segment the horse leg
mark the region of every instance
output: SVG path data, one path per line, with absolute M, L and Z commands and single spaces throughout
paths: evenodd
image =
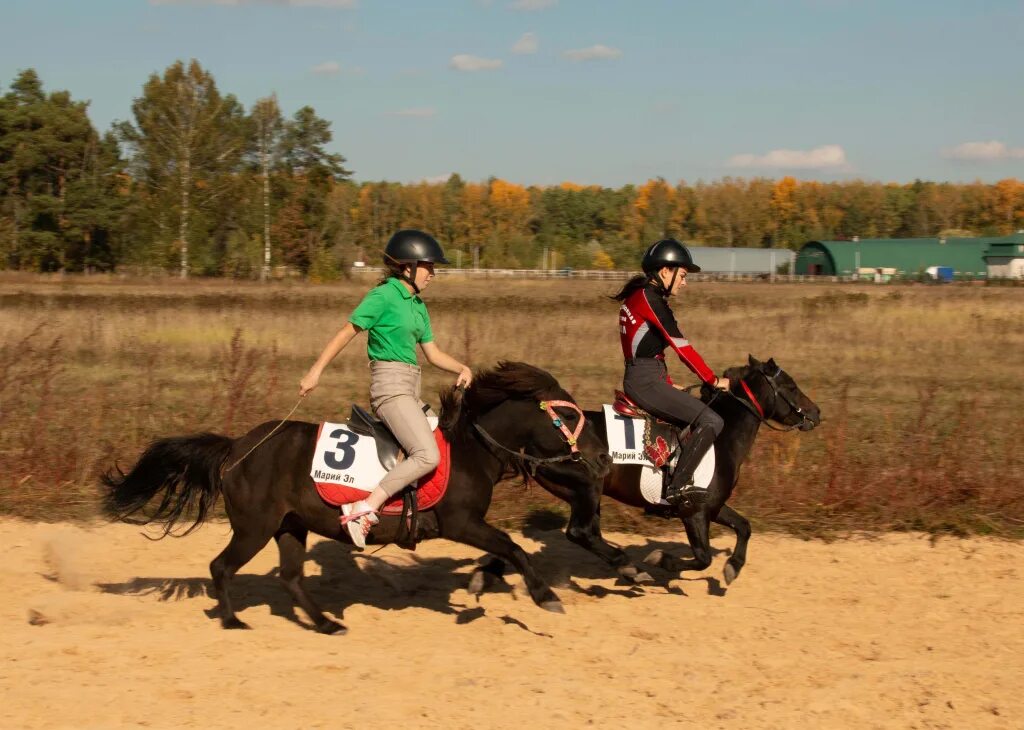
M 665 570 L 672 572 L 680 572 L 690 570 L 700 571 L 705 569 L 712 563 L 712 554 L 710 545 L 708 516 L 706 508 L 702 508 L 692 514 L 688 515 L 682 519 L 693 557 L 686 559 L 677 558 L 666 554 L 660 550 L 656 550 L 646 558 L 646 562 L 655 564 Z
M 503 578 L 506 566 L 505 561 L 493 556 L 489 556 L 488 560 L 474 569 L 471 575 L 467 590 L 472 595 L 479 596 L 495 584 L 495 582 Z
M 572 542 L 582 547 L 617 568 L 619 576 L 623 579 L 636 584 L 653 583 L 653 578 L 645 572 L 640 572 L 637 567 L 631 564 L 625 551 L 611 545 L 603 537 L 600 527 L 600 492 L 594 488 L 581 492 L 575 492 L 570 501 L 571 513 L 566 531 L 567 538 Z
M 290 527 L 278 531 L 274 536 L 278 546 L 280 557 L 280 579 L 294 600 L 307 614 L 314 623 L 317 631 L 326 634 L 344 634 L 347 630 L 343 625 L 327 617 L 315 603 L 303 585 L 307 530 L 299 527 Z
M 727 562 L 724 571 L 724 577 L 727 585 L 734 581 L 745 564 L 747 548 L 751 534 L 750 523 L 746 518 L 727 505 L 723 505 L 714 519 L 714 522 L 730 528 L 736 533 L 737 538 L 732 555 Z
M 228 546 L 210 563 L 210 570 L 213 581 L 214 594 L 217 599 L 222 626 L 227 629 L 250 629 L 248 625 L 238 619 L 232 606 L 228 589 L 228 584 L 237 571 L 256 555 L 271 539 L 273 532 L 257 531 L 251 528 L 241 531 L 235 528 Z
M 449 532 L 442 530 L 441 537 L 466 544 L 488 552 L 514 565 L 524 577 L 524 582 L 533 601 L 540 607 L 553 612 L 565 613 L 561 602 L 532 566 L 525 551 L 512 540 L 508 534 L 480 520 L 463 522 L 456 531 Z

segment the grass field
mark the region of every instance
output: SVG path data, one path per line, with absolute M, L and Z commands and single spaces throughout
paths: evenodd
M 820 406 L 826 422 L 814 432 L 777 434 L 763 429 L 732 503 L 758 525 L 815 534 L 852 529 L 887 529 L 1024 534 L 1024 395 L 1019 379 L 1024 342 L 1024 289 L 975 286 L 892 286 L 745 283 L 705 283 L 691 286 L 674 307 L 684 330 L 715 370 L 773 356 Z M 297 382 L 373 280 L 328 285 L 235 283 L 222 281 L 132 281 L 113 278 L 46 278 L 3 275 L 0 283 L 0 512 L 48 519 L 95 512 L 96 475 L 118 459 L 128 465 L 151 438 L 211 429 L 237 436 L 259 422 L 285 416 L 297 400 Z M 463 280 L 439 279 L 426 293 L 439 346 L 479 369 L 502 359 L 523 360 L 548 369 L 588 408 L 607 401 L 622 379 L 612 282 Z M 294 417 L 306 420 L 341 419 L 353 400 L 366 404 L 368 382 L 363 338 L 338 358 Z M 561 508 L 538 489 L 511 483 L 502 486 L 491 517 L 510 525 L 536 507 Z M 604 523 L 620 528 L 639 527 L 649 518 L 608 505 Z M 429 401 L 452 378 L 428 367 L 424 388 Z M 689 382 L 688 370 L 673 362 L 676 382 Z

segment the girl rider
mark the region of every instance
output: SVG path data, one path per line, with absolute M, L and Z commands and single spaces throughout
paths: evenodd
M 371 371 L 370 400 L 372 411 L 388 426 L 408 456 L 389 472 L 366 499 L 355 503 L 340 521 L 348 527 L 353 543 L 359 548 L 365 547 L 365 537 L 377 520 L 376 513 L 389 498 L 437 467 L 440 457 L 420 396 L 421 380 L 415 348 L 418 343 L 428 363 L 458 375 L 456 385 L 468 385 L 473 378 L 470 369 L 439 349 L 434 342 L 427 308 L 418 295 L 433 280 L 435 264 L 447 264 L 442 248 L 432 236 L 417 230 L 400 230 L 388 241 L 383 258 L 388 271 L 384 279 L 366 295 L 300 382 L 300 395 L 304 396 L 315 388 L 325 367 L 362 330 L 368 331 L 367 351 Z
M 675 505 L 697 495 L 689 491 L 695 469 L 724 426 L 722 418 L 697 398 L 674 386 L 668 374 L 663 350 L 670 346 L 687 367 L 708 385 L 728 390 L 729 379 L 717 377 L 680 331 L 667 300 L 685 286 L 687 273 L 700 271 L 686 247 L 676 239 L 663 239 L 646 249 L 642 262 L 643 275 L 632 278 L 614 298 L 621 302 L 619 321 L 621 345 L 625 360 L 623 387 L 625 394 L 647 412 L 661 419 L 682 427 L 692 426 L 665 498 Z

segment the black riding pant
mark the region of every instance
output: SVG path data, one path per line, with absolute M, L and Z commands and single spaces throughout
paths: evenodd
M 664 360 L 653 358 L 637 358 L 626 363 L 623 381 L 623 388 L 626 395 L 647 412 L 663 420 L 682 426 L 690 425 L 706 425 L 712 428 L 716 438 L 725 427 L 722 418 L 714 411 L 707 407 L 700 399 L 670 385 L 667 379 L 667 368 Z

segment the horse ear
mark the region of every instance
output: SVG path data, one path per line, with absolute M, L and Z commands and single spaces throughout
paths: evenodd
M 748 353 L 748 362 L 751 367 L 758 367 L 761 363 L 752 355 Z
M 778 369 L 778 367 L 774 360 L 774 358 L 770 358 L 765 364 L 770 368 L 773 368 Z

